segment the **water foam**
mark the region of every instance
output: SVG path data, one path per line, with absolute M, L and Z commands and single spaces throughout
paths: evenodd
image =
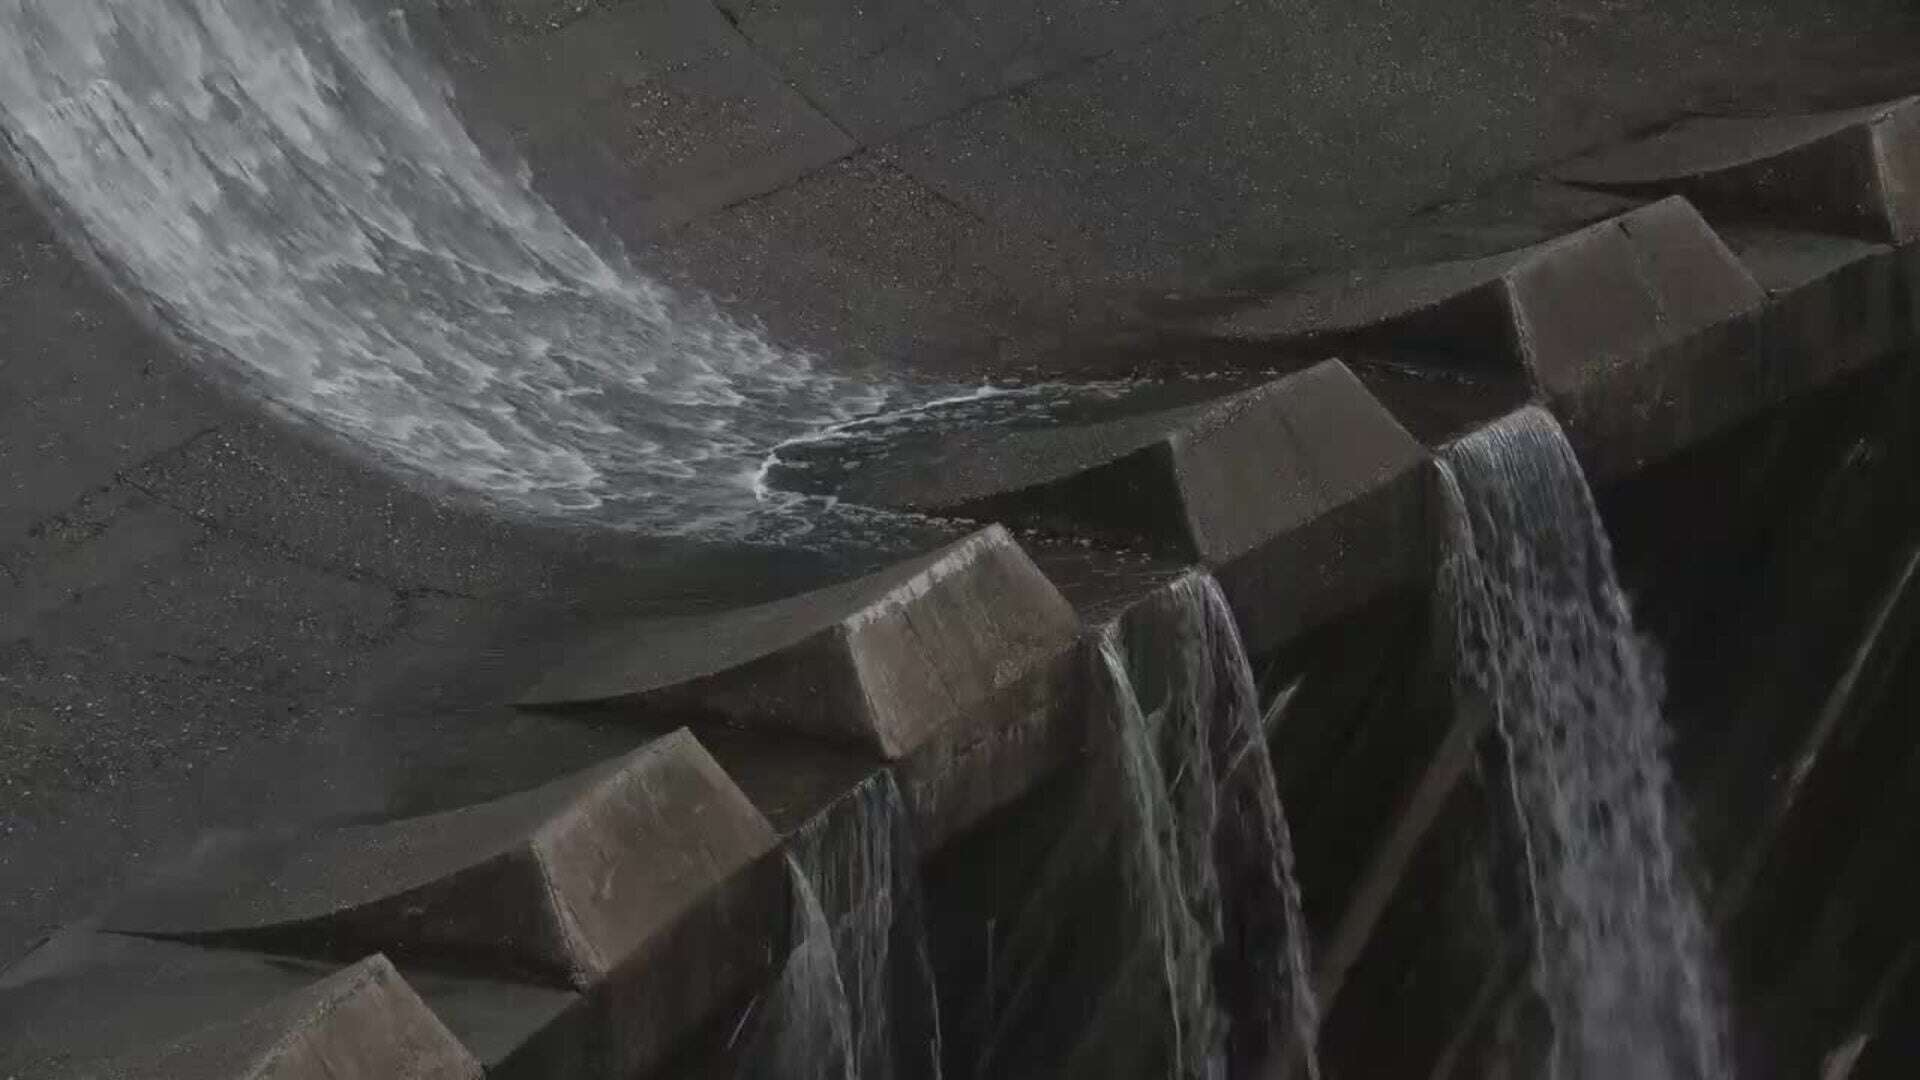
M 411 43 L 399 16 L 368 17 L 348 0 L 0 0 L 0 124 L 10 165 L 48 198 L 129 296 L 233 383 L 408 472 L 476 493 L 508 509 L 543 514 L 588 514 L 662 533 L 737 532 L 789 501 L 756 486 L 768 448 L 882 408 L 889 391 L 825 371 L 811 355 L 780 349 L 703 298 L 671 289 L 585 242 L 518 176 L 491 165 L 459 120 L 446 82 Z

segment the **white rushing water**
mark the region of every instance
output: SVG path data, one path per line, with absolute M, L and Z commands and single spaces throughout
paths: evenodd
M 456 116 L 447 82 L 411 43 L 399 15 L 370 16 L 349 0 L 0 0 L 0 145 L 13 169 L 51 202 L 126 293 L 230 382 L 410 473 L 454 485 L 519 512 L 588 515 L 661 533 L 742 532 L 780 506 L 755 485 L 770 447 L 878 409 L 886 393 L 821 370 L 812 357 L 779 349 L 702 298 L 673 290 L 583 241 L 518 175 L 490 164 Z
M 1212 576 L 1194 572 L 1174 583 L 1170 631 L 1154 656 L 1133 654 L 1116 626 L 1103 636 L 1099 651 L 1117 698 L 1113 733 L 1132 818 L 1127 843 L 1131 878 L 1151 921 L 1171 1013 L 1176 1063 L 1182 1076 L 1225 1075 L 1231 1024 L 1257 1025 L 1261 1058 L 1296 1055 L 1310 1078 L 1319 1076 L 1315 1043 L 1318 1023 L 1307 937 L 1289 830 L 1279 799 L 1251 669 L 1226 600 Z M 1223 980 L 1215 965 L 1225 964 L 1229 973 Z
M 1492 710 L 1508 755 L 1514 808 L 1521 828 L 1534 925 L 1534 984 L 1553 1025 L 1548 1075 L 1558 1080 L 1715 1080 L 1728 1076 L 1723 1021 L 1702 907 L 1677 856 L 1673 782 L 1665 756 L 1661 678 L 1649 646 L 1637 634 L 1613 565 L 1611 549 L 1576 457 L 1556 423 L 1545 411 L 1530 409 L 1461 441 L 1447 454 L 1444 470 L 1453 534 L 1446 585 L 1457 609 L 1461 690 Z

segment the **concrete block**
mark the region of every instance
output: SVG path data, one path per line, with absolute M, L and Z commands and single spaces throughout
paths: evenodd
M 144 1080 L 389 1080 L 479 1080 L 482 1067 L 382 955 L 341 967 L 76 931 L 58 935 L 0 978 L 0 1074 L 24 1077 L 108 1077 Z
M 936 445 L 854 468 L 838 492 L 847 500 L 941 515 L 1003 520 L 1054 533 L 1095 537 L 1212 568 L 1230 597 L 1251 650 L 1261 652 L 1361 603 L 1392 583 L 1420 576 L 1428 564 L 1425 451 L 1340 362 L 1327 362 L 1248 391 L 1211 401 L 1099 423 L 1006 431 L 961 431 Z
M 1218 322 L 1213 331 L 1226 338 L 1329 348 L 1374 348 L 1418 352 L 1424 358 L 1469 369 L 1503 365 L 1524 372 L 1565 423 L 1590 472 L 1604 479 L 1663 458 L 1744 418 L 1766 404 L 1758 326 L 1766 293 L 1698 213 L 1683 199 L 1669 198 L 1549 242 L 1489 258 L 1314 282 Z
M 409 965 L 399 971 L 426 1004 L 494 1080 L 555 1077 L 586 1078 L 602 1075 L 607 1056 L 607 1033 L 590 998 L 574 991 L 522 982 L 478 977 Z
M 1798 389 L 1822 384 L 1885 358 L 1916 341 L 1910 285 L 1902 253 L 1886 245 L 1829 234 L 1734 226 L 1724 232 L 1729 245 L 1768 293 L 1769 302 L 1761 315 L 1761 340 L 1767 356 L 1765 375 L 1768 397 L 1781 401 Z
M 1197 430 L 1185 443 L 1180 472 L 1190 521 L 1202 522 L 1200 556 L 1213 570 L 1230 600 L 1250 654 L 1264 653 L 1375 598 L 1397 584 L 1425 577 L 1431 571 L 1432 545 L 1428 506 L 1432 474 L 1428 454 L 1341 364 L 1324 363 L 1271 385 L 1272 409 L 1262 426 L 1258 412 L 1202 441 Z
M 108 1067 L 107 1073 L 141 1078 L 199 1080 L 229 1076 L 251 1080 L 480 1080 L 481 1068 L 382 957 L 376 955 L 243 1018 L 196 1033 L 179 1044 Z
M 1713 217 L 1817 229 L 1868 240 L 1904 245 L 1920 238 L 1920 96 L 1848 110 L 1807 116 L 1701 118 L 1684 122 L 1654 137 L 1581 159 L 1559 170 L 1560 179 L 1607 190 L 1644 195 L 1680 194 Z
M 380 950 L 404 961 L 514 976 L 588 995 L 606 1042 L 601 1056 L 609 1075 L 626 1075 L 657 1063 L 679 1038 L 749 994 L 784 943 L 789 896 L 772 829 L 693 737 L 682 730 L 582 774 L 494 802 L 403 821 L 246 842 L 208 855 L 122 904 L 105 919 L 110 929 L 185 940 L 265 947 L 298 955 L 329 955 Z
M 893 763 L 925 847 L 1017 796 L 1080 744 L 1068 710 L 1061 707 L 1079 623 L 1073 610 L 1002 528 L 994 526 L 933 553 L 858 580 L 753 608 L 700 617 L 647 621 L 606 630 L 583 642 L 523 702 L 532 706 L 604 705 L 658 715 L 804 733 L 847 742 Z

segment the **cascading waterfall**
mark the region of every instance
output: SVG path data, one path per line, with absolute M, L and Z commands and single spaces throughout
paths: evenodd
M 788 953 L 782 971 L 763 1000 L 741 1022 L 750 1033 L 739 1057 L 739 1080 L 859 1080 L 850 995 L 843 979 L 835 934 L 807 871 L 789 854 L 787 866 L 793 897 Z
M 940 1028 L 918 883 L 918 861 L 901 796 L 891 772 L 881 771 L 861 784 L 836 806 L 814 817 L 789 839 L 789 861 L 796 897 L 795 945 L 744 1061 L 743 1076 L 758 1080 L 939 1080 L 941 1065 Z
M 939 1019 L 919 888 L 918 859 L 901 795 L 891 771 L 880 771 L 861 784 L 843 803 L 839 813 L 819 814 L 790 839 L 790 849 L 825 910 L 833 913 L 833 944 L 849 1005 L 856 1075 L 863 1080 L 939 1080 L 941 1059 Z
M 1462 440 L 1447 453 L 1443 470 L 1453 536 L 1444 585 L 1455 605 L 1462 695 L 1491 710 L 1507 752 L 1511 791 L 1525 857 L 1535 939 L 1533 981 L 1553 1026 L 1548 1075 L 1561 1080 L 1715 1080 L 1727 1076 L 1723 1026 L 1702 910 L 1676 855 L 1673 782 L 1664 754 L 1662 682 L 1648 644 L 1636 634 L 1605 533 L 1576 457 L 1553 418 L 1531 407 Z
M 702 298 L 673 290 L 587 244 L 518 176 L 492 166 L 457 118 L 448 84 L 409 40 L 402 15 L 367 16 L 350 0 L 0 0 L 0 150 L 28 186 L 41 192 L 130 297 L 231 382 L 405 470 L 477 493 L 502 506 L 533 513 L 584 513 L 661 533 L 742 532 L 769 520 L 768 494 L 756 488 L 765 451 L 782 442 L 876 410 L 884 391 L 822 371 L 809 356 L 779 349 Z
M 1290 831 L 1280 804 L 1253 675 L 1227 602 L 1212 576 L 1195 572 L 1174 583 L 1166 640 L 1131 642 L 1119 626 L 1111 627 L 1100 642 L 1100 655 L 1115 696 L 1114 731 L 1118 761 L 1131 816 L 1130 833 L 1123 837 L 1132 882 L 1145 911 L 1169 1005 L 1175 1060 L 1181 1076 L 1217 1076 L 1286 1054 L 1296 1055 L 1312 1078 L 1319 1075 L 1314 1043 L 1318 1017 Z
M 1221 1071 L 1227 1022 L 1217 1000 L 1212 975 L 1213 954 L 1224 936 L 1219 885 L 1212 844 L 1218 823 L 1217 787 L 1211 775 L 1211 756 L 1203 750 L 1190 758 L 1192 736 L 1204 737 L 1204 730 L 1166 731 L 1166 753 L 1158 745 L 1162 735 L 1135 695 L 1124 649 L 1116 633 L 1107 633 L 1100 642 L 1100 656 L 1115 691 L 1116 751 L 1132 818 L 1128 848 L 1129 880 L 1143 909 L 1167 999 L 1173 1058 L 1181 1077 L 1205 1077 Z M 1174 761 L 1195 766 L 1177 789 L 1169 781 L 1169 767 Z

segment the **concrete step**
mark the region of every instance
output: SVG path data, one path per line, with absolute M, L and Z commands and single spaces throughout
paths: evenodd
M 0 1075 L 42 1078 L 109 1076 L 145 1080 L 479 1080 L 482 1067 L 384 956 L 375 955 L 343 967 L 72 930 L 57 936 L 0 977 Z
M 772 828 L 694 738 L 682 730 L 584 773 L 506 799 L 426 817 L 219 845 L 119 904 L 104 920 L 108 929 L 181 940 L 253 947 L 312 957 L 351 955 L 379 950 L 410 964 L 524 980 L 580 994 L 604 1075 L 625 1076 L 658 1063 L 682 1036 L 749 996 L 784 947 L 790 897 Z
M 1017 797 L 1081 746 L 1079 719 L 1069 707 L 1074 651 L 1081 627 L 1073 609 L 1002 527 L 995 526 L 925 556 L 861 579 L 762 606 L 702 617 L 643 621 L 599 629 L 527 694 L 523 703 L 535 707 L 596 706 L 639 717 L 670 717 L 813 735 L 855 746 L 894 765 L 924 848 L 929 848 Z
M 1685 121 L 1653 137 L 1605 150 L 1557 170 L 1562 180 L 1605 190 L 1643 195 L 1680 193 L 1711 215 L 1810 228 L 1878 242 L 1904 245 L 1920 239 L 1920 96 L 1816 115 L 1753 117 L 1704 117 Z
M 1728 244 L 1767 292 L 1769 301 L 1763 312 L 1760 337 L 1766 360 L 1762 373 L 1764 398 L 1777 402 L 1882 361 L 1920 338 L 1920 275 L 1913 274 L 1913 255 L 1888 245 L 1836 235 L 1760 226 L 1728 225 L 1721 230 Z
M 839 490 L 849 500 L 935 515 L 997 520 L 1055 535 L 1092 537 L 1177 562 L 1196 561 L 1214 570 L 1234 607 L 1250 652 L 1263 653 L 1401 583 L 1423 577 L 1430 566 L 1427 521 L 1427 453 L 1345 366 L 1336 360 L 1215 399 L 1088 424 L 1065 424 L 999 432 L 969 432 L 852 465 Z
M 1590 473 L 1602 481 L 1636 470 L 1713 435 L 1768 404 L 1759 341 L 1759 317 L 1767 294 L 1696 210 L 1682 198 L 1667 198 L 1543 244 L 1472 260 L 1317 278 L 1214 323 L 1210 331 L 1219 337 L 1283 349 L 1415 354 L 1425 363 L 1476 372 L 1520 372 L 1559 415 Z

